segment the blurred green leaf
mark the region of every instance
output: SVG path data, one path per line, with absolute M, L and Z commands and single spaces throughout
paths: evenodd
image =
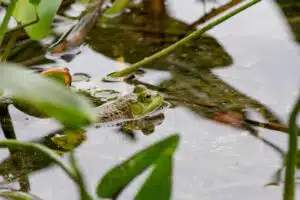
M 48 116 L 42 111 L 31 105 L 33 104 L 25 102 L 21 99 L 17 98 L 12 98 L 13 105 L 19 110 L 23 112 L 28 115 L 33 116 L 37 118 L 47 118 L 50 116 Z
M 96 120 L 96 115 L 92 107 L 86 99 L 72 92 L 63 86 L 50 79 L 46 78 L 41 75 L 32 73 L 32 72 L 16 65 L 10 64 L 0 64 L 0 88 L 9 91 L 17 98 L 34 107 L 47 115 L 55 118 L 68 127 L 79 128 L 88 124 Z
M 131 0 L 115 0 L 112 6 L 104 12 L 104 16 L 107 17 L 113 17 L 117 15 L 125 9 L 128 5 L 130 1 Z
M 127 160 L 112 169 L 106 174 L 104 176 L 100 182 L 97 188 L 97 193 L 99 197 L 111 198 L 115 198 L 131 181 L 145 170 L 151 165 L 155 163 L 160 156 L 166 156 L 165 154 L 170 152 L 174 152 L 178 144 L 179 140 L 179 135 L 173 135 L 151 146 L 136 154 Z M 156 169 L 153 176 L 150 181 L 151 183 L 157 174 L 157 173 L 161 173 L 161 167 L 160 169 L 161 164 L 159 164 L 158 169 Z M 166 164 L 170 164 L 164 158 L 162 162 Z
M 300 150 L 299 149 L 297 153 L 297 157 L 296 168 L 299 169 L 300 169 Z
M 49 33 L 52 23 L 54 17 L 62 1 L 63 0 L 41 0 L 37 8 L 39 18 L 38 22 L 25 28 L 25 29 L 27 33 L 32 39 L 37 40 L 46 37 Z M 13 16 L 17 19 L 16 20 L 22 24 L 26 24 L 34 21 L 37 20 L 36 11 L 35 5 L 31 4 L 31 0 L 19 0 L 15 8 Z
M 160 199 L 167 200 L 171 198 L 172 182 L 173 159 L 173 153 L 169 155 L 164 155 L 160 158 L 158 160 L 151 174 L 146 181 L 138 193 L 135 199 L 136 200 L 145 200 Z
M 41 0 L 29 0 L 30 3 L 37 6 L 37 4 L 38 6 Z

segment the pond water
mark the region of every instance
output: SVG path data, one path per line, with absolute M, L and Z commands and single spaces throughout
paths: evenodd
M 89 128 L 87 135 L 88 139 L 75 151 L 90 191 L 94 191 L 100 177 L 111 168 L 134 153 L 153 143 L 174 133 L 179 133 L 181 138 L 179 148 L 176 153 L 175 160 L 173 199 L 180 200 L 206 199 L 225 200 L 251 199 L 278 200 L 282 198 L 282 186 L 267 187 L 263 186 L 270 181 L 272 176 L 281 165 L 281 157 L 271 148 L 259 140 L 249 135 L 247 131 L 218 123 L 181 104 L 166 111 L 163 124 L 156 126 L 154 134 L 147 135 L 137 132 L 136 141 L 132 141 L 118 132 L 116 127 Z M 280 10 L 273 1 L 265 0 L 211 30 L 207 33 L 217 41 L 233 59 L 233 64 L 223 67 L 210 69 L 220 80 L 270 108 L 283 122 L 287 122 L 290 110 L 299 92 L 300 80 L 300 53 L 299 45 L 293 40 L 293 36 Z M 117 62 L 96 50 L 101 43 L 82 47 L 82 52 L 69 62 L 58 61 L 56 65 L 52 64 L 46 66 L 53 66 L 68 67 L 72 73 L 84 72 L 92 76 L 90 83 L 77 84 L 78 87 L 95 87 L 103 89 L 114 89 L 124 94 L 132 92 L 133 86 L 122 82 L 116 83 L 101 82 L 101 79 L 109 73 L 123 69 L 127 64 Z M 57 199 L 77 199 L 76 188 L 72 182 L 62 171 L 59 167 L 54 166 L 36 172 L 30 175 L 29 179 L 32 193 L 46 200 Z M 56 129 L 59 125 L 53 120 L 30 117 L 11 106 L 10 109 L 18 139 L 23 140 L 34 140 Z M 202 6 L 199 2 L 191 0 L 182 1 L 181 0 L 168 1 L 168 13 L 174 18 L 188 24 L 194 21 L 201 16 Z M 174 72 L 151 69 L 146 68 L 145 73 L 139 80 L 156 85 L 171 78 Z M 257 128 L 259 134 L 286 151 L 288 137 L 283 133 L 262 128 Z M 141 183 L 145 180 L 146 174 L 138 177 L 125 191 L 119 199 L 132 199 Z M 250 110 L 249 115 L 252 120 L 267 121 L 256 112 Z M 4 158 L 9 154 L 1 150 L 1 157 Z M 220 95 L 217 90 L 216 94 L 208 94 L 214 97 Z M 68 160 L 67 155 L 63 158 Z M 298 183 L 298 192 L 300 188 Z

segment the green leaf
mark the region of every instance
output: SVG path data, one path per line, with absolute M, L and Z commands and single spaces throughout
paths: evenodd
M 41 0 L 29 0 L 29 2 L 33 5 L 37 5 L 35 6 L 39 5 Z
M 96 114 L 94 110 L 87 100 L 81 96 L 72 92 L 71 91 L 55 81 L 38 74 L 35 74 L 28 70 L 19 66 L 12 64 L 0 64 L 0 88 L 8 91 L 15 97 L 21 100 L 47 115 L 55 118 L 61 122 L 65 126 L 73 128 L 79 128 L 88 124 L 96 120 Z
M 38 22 L 32 25 L 26 27 L 25 29 L 27 33 L 32 39 L 37 40 L 38 40 L 45 37 L 49 34 L 53 19 L 62 1 L 63 0 L 41 0 L 38 6 L 32 5 L 30 0 L 18 0 L 17 4 L 15 8 L 13 16 L 15 17 L 18 22 L 19 22 L 23 25 L 34 21 L 37 20 L 36 11 L 36 6 L 38 12 L 39 20 Z
M 104 16 L 107 17 L 113 17 L 117 15 L 121 12 L 126 8 L 130 1 L 128 0 L 115 0 L 112 6 L 104 12 Z
M 178 144 L 179 140 L 179 135 L 173 135 L 153 145 L 134 155 L 130 158 L 112 169 L 107 173 L 104 176 L 100 182 L 97 188 L 97 193 L 99 197 L 111 198 L 115 198 L 119 194 L 120 194 L 125 187 L 137 176 L 147 169 L 150 165 L 154 164 L 157 160 L 163 153 L 170 152 L 174 152 Z
M 172 182 L 173 157 L 173 154 L 169 155 L 164 155 L 160 158 L 158 160 L 152 172 L 138 193 L 135 199 L 136 200 L 148 200 L 159 199 L 168 200 L 171 198 Z

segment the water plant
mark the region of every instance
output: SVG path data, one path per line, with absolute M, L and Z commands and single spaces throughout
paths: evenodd
M 72 84 L 67 70 L 52 70 L 38 74 L 17 64 L 5 64 L 17 39 L 17 35 L 24 29 L 27 36 L 34 40 L 39 40 L 49 35 L 54 18 L 63 1 L 59 0 L 52 1 L 42 0 L 11 0 L 7 5 L 6 14 L 0 26 L 0 48 L 6 41 L 5 47 L 2 52 L 0 67 L 0 109 L 1 113 L 0 120 L 3 133 L 7 139 L 0 141 L 0 148 L 8 148 L 13 162 L 18 163 L 18 158 L 35 153 L 44 158 L 42 168 L 54 163 L 61 167 L 78 188 L 80 199 L 85 200 L 96 199 L 93 194 L 88 190 L 82 173 L 78 166 L 75 154 L 75 149 L 82 141 L 76 142 L 70 146 L 65 146 L 64 151 L 56 149 L 57 146 L 64 147 L 64 142 L 70 140 L 61 140 L 59 136 L 55 138 L 51 137 L 51 141 L 58 142 L 55 147 L 39 142 L 25 142 L 17 140 L 17 133 L 15 133 L 8 108 L 9 104 L 19 105 L 31 108 L 41 116 L 51 117 L 56 119 L 61 125 L 67 139 L 72 138 L 70 133 L 80 137 L 84 129 L 96 121 L 97 115 L 91 101 L 67 87 Z M 95 191 L 99 198 L 117 199 L 125 188 L 139 175 L 151 167 L 151 172 L 135 196 L 135 199 L 171 199 L 172 193 L 174 154 L 179 144 L 179 134 L 174 134 L 140 151 L 111 169 L 100 179 Z M 137 71 L 142 67 L 172 53 L 180 47 L 200 37 L 204 33 L 262 0 L 252 0 L 197 30 L 190 33 L 175 43 L 162 49 L 150 56 L 146 57 L 121 71 L 110 74 L 106 79 L 123 77 Z M 286 158 L 286 169 L 283 200 L 295 200 L 295 174 L 298 148 L 297 143 L 299 131 L 296 122 L 300 107 L 300 99 L 298 99 L 290 115 L 289 125 L 279 127 L 288 132 L 289 142 L 289 148 Z M 103 11 L 102 22 L 120 14 L 131 2 L 127 0 L 115 0 L 111 7 Z M 231 117 L 237 114 L 240 121 L 235 118 L 233 124 L 245 128 L 245 118 L 240 111 L 232 112 L 226 110 L 211 118 L 222 120 L 227 117 Z M 6 190 L 0 192 L 0 196 L 12 199 L 39 199 L 36 196 L 18 191 Z M 9 20 L 12 16 L 17 20 L 18 26 L 8 31 Z M 59 156 L 70 151 L 70 163 L 66 164 Z M 213 105 L 202 103 L 197 106 L 216 109 Z M 252 99 L 249 104 L 264 107 Z M 168 82 L 155 89 L 166 90 L 163 86 L 171 83 Z M 272 113 L 265 109 L 266 116 L 272 117 Z M 195 76 L 190 79 L 190 83 L 200 78 Z M 195 108 L 196 102 L 191 102 L 194 111 L 200 108 Z M 28 172 L 16 178 L 22 177 L 26 180 Z M 13 35 L 5 41 L 5 37 L 9 34 Z M 203 36 L 207 41 L 212 39 L 208 36 Z M 172 96 L 169 90 L 169 100 L 172 101 Z M 21 171 L 20 165 L 15 171 Z M 173 101 L 178 100 L 175 94 Z M 179 81 L 178 76 L 173 82 Z M 210 72 L 206 76 L 213 76 Z M 185 76 L 183 72 L 178 75 Z M 187 74 L 194 72 L 190 70 Z M 270 127 L 274 129 L 275 125 Z

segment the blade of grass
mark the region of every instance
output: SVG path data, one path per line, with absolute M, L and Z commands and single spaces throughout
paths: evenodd
M 286 160 L 286 164 L 285 181 L 283 199 L 286 200 L 294 200 L 295 198 L 295 172 L 296 168 L 297 156 L 298 146 L 297 148 L 298 142 L 298 137 L 297 118 L 298 113 L 299 115 L 300 107 L 300 94 L 293 109 L 290 115 L 289 124 L 289 141 L 288 143 L 289 147 L 287 156 Z
M 83 177 L 82 173 L 81 173 L 76 160 L 74 151 L 71 151 L 70 154 L 70 161 L 74 171 L 77 177 L 78 182 L 78 186 L 80 190 L 81 200 L 91 200 L 93 199 L 89 194 L 87 189 L 84 183 Z
M 123 70 L 110 74 L 107 79 L 109 79 L 109 77 L 114 78 L 122 77 L 131 73 L 142 67 L 142 66 L 151 62 L 157 59 L 167 55 L 169 54 L 184 44 L 198 37 L 207 31 L 211 29 L 232 17 L 248 8 L 261 1 L 262 0 L 253 0 L 248 3 L 238 8 L 223 16 L 208 24 L 202 28 L 193 32 L 184 38 L 180 40 L 174 44 L 156 53 L 149 57 L 147 57 Z

